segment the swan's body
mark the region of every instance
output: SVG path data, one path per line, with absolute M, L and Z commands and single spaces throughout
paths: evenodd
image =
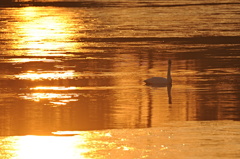
M 153 77 L 151 78 L 150 78 L 144 81 L 147 85 L 167 85 L 168 84 L 168 80 L 166 78 L 160 77 Z
M 170 86 L 172 85 L 171 70 L 171 60 L 168 60 L 168 67 L 167 78 L 161 77 L 153 77 L 146 80 L 143 81 L 147 84 L 146 85 L 159 87 Z

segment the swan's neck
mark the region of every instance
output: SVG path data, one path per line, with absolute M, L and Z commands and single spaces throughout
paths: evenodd
M 168 84 L 172 84 L 171 71 L 171 64 L 169 64 L 168 67 L 167 78 Z

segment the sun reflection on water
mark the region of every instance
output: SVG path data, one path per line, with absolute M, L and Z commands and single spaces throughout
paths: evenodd
M 11 58 L 9 59 L 0 59 L 1 62 L 4 63 L 16 63 L 14 64 L 19 63 L 17 64 L 21 63 L 34 62 L 44 62 L 42 61 L 47 62 L 61 62 L 61 60 L 53 59 L 39 58 Z
M 10 159 L 53 159 L 77 159 L 98 158 L 104 158 L 106 157 L 111 154 L 110 152 L 118 154 L 117 152 L 122 151 L 126 151 L 133 150 L 133 148 L 126 146 L 120 146 L 116 144 L 116 139 L 112 139 L 113 137 L 109 132 L 93 131 L 58 131 L 56 132 L 52 132 L 52 135 L 48 136 L 40 136 L 32 135 L 13 137 L 7 137 L 1 141 L 3 141 L 8 144 L 8 147 L 4 147 L 3 151 L 4 155 L 11 156 Z M 109 151 L 108 155 L 106 153 L 108 149 Z
M 78 138 L 77 143 L 75 138 L 73 137 L 69 137 L 43 136 L 25 136 L 20 138 L 17 142 L 17 149 L 16 154 L 17 158 L 22 159 L 52 159 L 60 159 L 73 158 L 71 159 L 78 158 L 85 158 L 83 154 L 89 151 L 88 149 L 83 147 L 79 148 L 77 148 L 78 143 L 79 144 L 84 145 L 85 143 L 85 139 L 83 138 Z
M 28 71 L 25 73 L 20 74 L 13 76 L 18 79 L 31 80 L 47 80 L 64 79 L 71 79 L 77 76 L 74 70 L 67 70 L 63 71 Z
M 17 45 L 12 46 L 16 49 L 19 50 L 17 54 L 20 55 L 24 54 L 26 56 L 67 56 L 71 56 L 71 54 L 66 54 L 66 52 L 70 52 L 76 50 L 78 46 L 76 45 L 81 45 L 81 43 L 75 43 L 73 40 L 75 34 L 71 28 L 73 24 L 70 18 L 66 17 L 66 15 L 60 14 L 55 14 L 60 11 L 58 11 L 54 8 L 49 8 L 46 13 L 46 10 L 42 11 L 41 8 L 33 7 L 23 7 L 19 12 L 17 17 L 19 22 L 15 25 L 16 31 L 18 36 L 15 37 L 18 41 Z M 84 25 L 78 24 L 78 29 L 84 28 Z
M 77 87 L 73 87 L 75 86 L 69 87 L 62 87 L 64 86 L 60 87 L 52 86 L 53 87 L 49 86 L 51 87 L 39 86 L 38 87 L 32 88 L 29 89 L 32 90 L 76 90 L 79 88 Z
M 70 102 L 74 102 L 78 101 L 78 98 L 79 94 L 75 93 L 27 93 L 23 94 L 20 94 L 19 97 L 23 99 L 32 101 L 37 102 L 39 102 L 45 100 L 50 101 L 48 102 L 54 106 L 58 106 L 65 105 Z

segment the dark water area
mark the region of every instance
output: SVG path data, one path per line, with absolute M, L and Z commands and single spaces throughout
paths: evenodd
M 239 30 L 240 10 L 240 3 L 234 0 L 217 2 L 213 1 L 156 1 L 142 1 L 138 0 L 130 1 L 96 1 L 56 2 L 20 2 L 8 5 L 2 3 L 0 9 L 0 132 L 0 136 L 36 134 L 34 135 L 42 135 L 50 134 L 55 131 L 69 131 L 158 127 L 165 123 L 180 121 L 203 121 L 240 120 L 240 61 L 240 34 Z M 168 58 L 172 60 L 172 75 L 171 102 L 169 102 L 169 90 L 165 87 L 151 87 L 145 85 L 144 80 L 154 76 L 167 77 Z
M 185 1 L 171 1 L 167 2 L 155 1 L 144 1 L 134 0 L 130 2 L 118 0 L 113 0 L 111 1 L 107 0 L 103 1 L 97 0 L 83 0 L 85 1 L 77 0 L 2 0 L 0 3 L 1 6 L 6 7 L 16 7 L 37 6 L 44 6 L 65 7 L 178 7 L 199 6 L 204 6 L 231 5 L 239 5 L 240 3 L 236 1 L 231 2 L 231 1 L 214 2 L 202 1 L 197 2 Z

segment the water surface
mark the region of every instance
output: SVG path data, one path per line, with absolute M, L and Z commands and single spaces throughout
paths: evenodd
M 9 137 L 18 140 L 18 135 L 43 135 L 48 136 L 57 131 L 80 131 L 110 129 L 119 129 L 119 134 L 126 130 L 138 135 L 139 131 L 159 133 L 163 124 L 179 122 L 182 124 L 195 123 L 191 126 L 197 129 L 203 120 L 212 123 L 225 121 L 236 126 L 240 118 L 239 54 L 240 50 L 239 21 L 240 17 L 239 2 L 232 0 L 219 3 L 212 1 L 170 1 L 166 2 L 156 1 L 135 1 L 84 1 L 84 5 L 73 7 L 50 6 L 46 7 L 0 7 L 0 93 L 0 136 L 10 136 L 2 138 L 2 142 L 8 141 Z M 173 85 L 171 89 L 171 100 L 166 87 L 153 87 L 145 86 L 144 80 L 153 76 L 166 77 L 168 59 L 172 59 L 172 73 Z M 230 142 L 231 146 L 236 148 L 231 154 L 233 158 L 237 156 L 237 143 Z M 219 157 L 218 150 L 214 148 L 213 157 Z M 177 123 L 172 132 L 177 133 L 179 129 Z M 214 146 L 221 142 L 217 135 L 217 141 L 213 141 Z M 198 132 L 191 129 L 186 134 L 193 133 L 194 135 Z M 215 134 L 210 134 L 207 140 L 211 138 L 215 138 Z M 235 133 L 233 137 L 239 139 L 239 135 Z M 202 140 L 199 135 L 195 141 Z M 223 138 L 229 135 L 223 133 Z M 184 142 L 188 142 L 185 135 Z M 137 130 L 128 130 L 133 127 Z M 153 143 L 159 142 L 156 138 Z M 168 154 L 166 158 L 172 158 Z M 73 139 L 79 140 L 78 136 Z M 182 144 L 178 139 L 177 143 Z M 193 152 L 199 155 L 198 151 Z M 149 136 L 145 134 L 141 137 Z M 196 148 L 196 144 L 191 146 Z M 106 133 L 101 131 L 97 133 Z
M 158 128 L 132 129 L 115 129 L 99 131 L 63 132 L 58 132 L 58 134 L 64 133 L 66 134 L 77 133 L 77 135 L 71 136 L 13 136 L 1 138 L 0 153 L 1 151 L 0 157 L 6 158 L 29 159 L 33 158 L 40 159 L 44 158 L 51 159 L 55 158 L 62 159 L 69 158 L 73 159 L 92 158 L 121 158 L 162 158 L 166 159 L 175 158 L 197 158 L 195 159 L 208 158 L 216 159 L 223 158 L 239 158 L 239 126 L 239 122 L 227 121 L 218 121 L 208 122 L 193 121 L 191 122 L 174 122 L 162 125 Z

